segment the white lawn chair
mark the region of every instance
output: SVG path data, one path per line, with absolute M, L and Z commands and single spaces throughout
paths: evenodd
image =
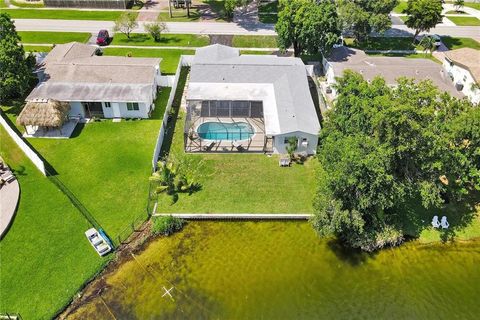
M 441 224 L 440 223 L 438 219 L 438 216 L 434 216 L 431 223 L 434 228 L 439 228 Z
M 449 225 L 448 220 L 447 222 L 447 218 L 448 217 L 444 216 L 441 218 L 441 222 L 440 223 L 443 229 L 448 229 Z

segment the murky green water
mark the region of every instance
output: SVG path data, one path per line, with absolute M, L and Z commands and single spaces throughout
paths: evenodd
M 126 263 L 113 275 L 106 279 L 108 285 L 101 296 L 79 310 L 72 318 L 135 319 L 386 319 L 478 319 L 480 315 L 480 242 L 451 245 L 421 245 L 410 243 L 395 249 L 384 250 L 374 255 L 361 254 L 343 251 L 335 242 L 318 239 L 308 223 L 248 222 L 198 222 L 189 224 L 183 232 L 169 238 L 162 238 L 150 244 L 146 251 Z M 173 285 L 172 299 L 163 296 L 163 287 L 169 289 Z

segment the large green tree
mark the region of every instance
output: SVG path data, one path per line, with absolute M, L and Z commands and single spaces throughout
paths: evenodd
M 293 46 L 295 57 L 303 53 L 315 54 L 319 52 L 329 52 L 334 44 L 338 41 L 340 33 L 338 26 L 338 18 L 335 5 L 333 0 L 325 0 L 321 1 L 309 0 L 280 0 L 280 10 L 278 14 L 278 20 L 275 29 L 278 35 L 278 44 L 280 49 L 285 50 Z
M 4 13 L 0 13 L 0 101 L 4 101 L 12 98 L 16 98 L 25 94 L 30 87 L 30 85 L 34 77 L 31 69 L 34 67 L 34 59 L 30 56 L 26 56 L 23 46 L 19 45 L 20 38 L 16 32 L 15 27 L 8 14 Z
M 428 32 L 432 28 L 434 28 L 437 24 L 442 22 L 442 11 L 443 9 L 441 0 L 408 0 L 407 8 L 403 12 L 407 14 L 407 17 L 405 23 L 408 27 L 415 30 L 414 38 L 416 38 L 420 32 Z
M 479 128 L 480 122 L 478 109 L 466 100 L 459 100 L 441 92 L 429 81 L 417 83 L 408 79 L 399 79 L 397 88 L 390 88 L 381 77 L 369 83 L 359 74 L 348 71 L 338 81 L 338 98 L 333 110 L 329 113 L 321 131 L 318 155 L 322 168 L 319 179 L 319 187 L 315 203 L 314 227 L 322 235 L 336 235 L 351 246 L 371 250 L 390 244 L 395 244 L 402 240 L 403 235 L 398 223 L 398 215 L 393 208 L 419 198 L 423 207 L 437 207 L 442 205 L 446 196 L 457 199 L 474 189 L 480 190 Z
M 357 41 L 363 41 L 374 31 L 379 33 L 383 33 L 391 27 L 391 21 L 389 15 L 393 8 L 398 4 L 398 0 L 377 0 L 373 1 L 369 0 L 337 0 L 342 28 L 347 31 L 351 31 Z

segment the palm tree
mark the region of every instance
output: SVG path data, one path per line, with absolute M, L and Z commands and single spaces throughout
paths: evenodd
M 435 41 L 433 37 L 429 36 L 424 36 L 420 42 L 420 45 L 426 52 L 430 52 L 430 56 L 431 55 L 436 45 L 435 46 Z

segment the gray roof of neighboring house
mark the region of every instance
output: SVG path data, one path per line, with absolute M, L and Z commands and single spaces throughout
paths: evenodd
M 306 69 L 301 59 L 289 57 L 281 57 L 266 55 L 240 55 L 238 50 L 221 45 L 211 45 L 197 50 L 191 70 L 189 83 L 223 83 L 273 84 L 276 106 L 276 112 L 278 116 L 278 123 L 281 133 L 287 133 L 301 131 L 313 134 L 318 134 L 320 127 L 318 118 L 309 88 Z
M 480 83 L 480 50 L 469 48 L 461 48 L 459 49 L 447 51 L 444 53 L 447 58 L 454 63 L 470 71 L 471 74 L 477 83 Z
M 457 91 L 448 76 L 440 65 L 428 59 L 415 59 L 400 57 L 370 56 L 360 50 L 344 47 L 340 47 L 333 50 L 327 60 L 332 66 L 334 70 L 335 76 L 341 76 L 344 70 L 352 70 L 361 73 L 366 80 L 371 80 L 377 76 L 382 76 L 388 85 L 395 85 L 398 78 L 402 77 L 413 78 L 419 81 L 428 79 L 432 81 L 440 90 L 445 91 L 456 97 L 464 97 L 463 93 Z
M 43 62 L 44 79 L 30 94 L 26 100 L 47 99 L 53 99 L 63 101 L 90 101 L 149 102 L 153 96 L 155 77 L 161 59 L 153 58 L 138 58 L 103 56 L 95 56 L 96 47 L 73 42 L 56 46 L 48 55 Z

